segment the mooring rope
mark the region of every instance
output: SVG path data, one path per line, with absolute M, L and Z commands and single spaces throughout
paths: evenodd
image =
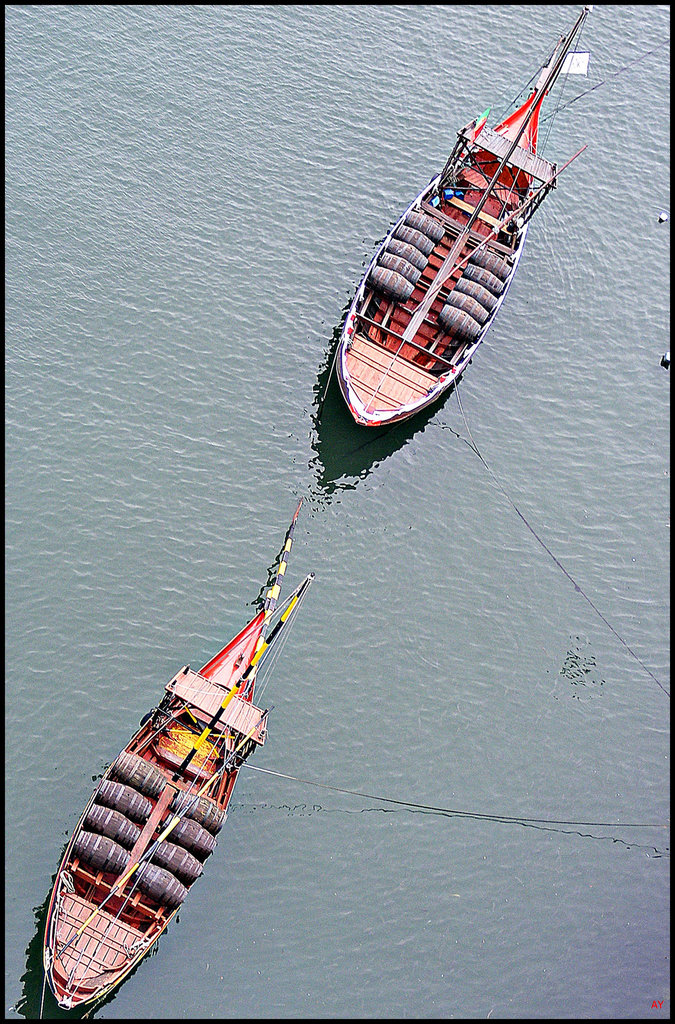
M 477 456 L 488 472 L 496 485 L 519 517 L 536 540 L 560 570 L 572 584 L 574 588 L 586 601 L 601 620 L 635 660 L 656 683 L 666 696 L 671 696 L 657 677 L 644 663 L 623 637 L 616 630 L 537 533 L 530 523 L 517 506 L 494 473 L 475 443 L 462 405 L 458 382 L 455 389 L 461 413 L 470 441 L 453 431 Z
M 447 816 L 467 818 L 498 823 L 551 826 L 622 828 L 656 829 L 668 829 L 668 825 L 664 823 L 588 821 L 581 821 L 535 817 L 512 816 L 431 805 L 352 790 L 271 770 L 246 762 L 243 766 L 252 770 L 287 780 L 369 800 L 373 800 Z

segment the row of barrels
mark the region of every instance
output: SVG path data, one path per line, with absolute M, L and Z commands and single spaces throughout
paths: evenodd
M 399 302 L 405 302 L 410 298 L 419 279 L 428 262 L 428 257 L 445 233 L 443 226 L 430 216 L 418 210 L 409 210 L 402 223 L 398 225 L 370 274 L 370 283 L 375 290 L 389 298 Z
M 74 854 L 94 869 L 119 875 L 128 867 L 129 854 L 152 810 L 151 798 L 157 799 L 166 784 L 166 778 L 158 767 L 124 750 L 111 767 L 110 778 L 101 780 L 74 843 Z M 189 887 L 203 871 L 203 860 L 215 849 L 217 834 L 224 822 L 227 813 L 212 800 L 202 797 L 177 823 L 167 839 L 158 844 L 150 859 L 138 868 L 136 875 L 138 888 L 149 897 L 173 910 L 184 901 Z M 170 806 L 172 810 L 180 812 L 180 791 Z
M 443 330 L 452 334 L 456 341 L 471 344 L 478 338 L 486 321 L 494 309 L 506 285 L 511 269 L 507 261 L 496 253 L 485 249 L 478 249 L 472 255 L 466 266 L 463 274 L 448 297 L 438 316 L 438 321 Z

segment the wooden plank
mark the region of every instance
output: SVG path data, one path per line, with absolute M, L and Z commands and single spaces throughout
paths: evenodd
M 427 394 L 431 386 L 437 382 L 435 377 L 357 333 L 354 338 L 347 356 L 347 366 L 353 388 L 365 407 L 372 411 L 388 411 L 417 400 Z
M 167 783 L 159 798 L 130 853 L 125 871 L 139 860 L 149 843 L 169 804 L 177 792 L 177 787 Z
M 98 916 L 88 925 L 87 929 L 60 957 L 60 968 L 66 976 L 74 971 L 73 982 L 78 984 L 104 970 L 119 970 L 130 961 L 127 949 L 143 936 L 143 932 L 101 910 Z M 78 929 L 89 917 L 93 905 L 76 894 L 65 893 L 59 910 L 57 940 L 57 947 L 66 946 Z
M 511 165 L 542 181 L 548 180 L 555 171 L 555 165 L 536 154 L 532 153 L 519 145 L 511 153 L 508 159 L 507 165 Z M 477 152 L 483 151 L 495 156 L 500 160 L 508 156 L 513 141 L 485 125 L 475 143 L 460 131 L 459 136 L 473 144 Z
M 420 206 L 424 211 L 434 215 L 442 220 L 446 227 L 457 235 L 462 231 L 463 227 L 458 221 L 450 217 L 443 211 L 435 207 L 423 200 Z M 491 238 L 487 245 L 488 249 L 493 249 L 506 255 L 511 255 L 513 252 L 513 248 L 502 244 Z M 477 232 L 470 230 L 469 240 L 477 246 L 485 241 L 485 236 Z
M 475 207 L 469 204 L 455 196 L 453 196 L 445 200 L 449 204 L 465 212 L 470 215 L 475 212 Z M 501 221 L 482 211 L 480 211 L 478 217 L 493 227 L 498 227 L 501 225 Z
M 381 324 L 373 320 L 361 313 L 356 312 L 356 317 L 365 324 L 369 324 L 383 331 L 389 336 L 399 340 L 412 347 L 417 351 L 428 354 L 428 349 L 414 341 L 406 341 L 401 334 L 388 327 Z M 427 324 L 437 331 L 437 325 Z

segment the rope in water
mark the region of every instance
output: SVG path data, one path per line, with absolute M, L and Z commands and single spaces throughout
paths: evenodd
M 667 824 L 594 821 L 581 821 L 532 817 L 512 816 L 471 811 L 430 805 L 352 790 L 294 776 L 247 763 L 243 767 L 287 780 L 369 800 L 374 800 L 448 816 L 460 817 L 506 824 L 532 824 L 558 826 L 625 828 L 654 828 L 665 829 L 669 827 Z
M 461 414 L 470 440 L 457 435 L 476 455 L 485 467 L 496 485 L 527 528 L 556 565 L 572 584 L 574 588 L 587 602 L 596 614 L 628 652 L 654 681 L 667 697 L 671 697 L 669 693 L 657 677 L 644 663 L 627 642 L 612 625 L 594 603 L 537 533 L 509 495 L 494 473 L 475 443 L 468 424 L 461 401 L 458 383 L 455 389 Z

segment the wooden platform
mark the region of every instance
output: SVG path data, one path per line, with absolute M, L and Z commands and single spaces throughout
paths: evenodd
M 187 703 L 193 711 L 201 712 L 205 721 L 209 720 L 221 706 L 230 689 L 222 686 L 198 672 L 185 668 L 172 679 L 165 689 Z M 219 720 L 218 728 L 221 730 L 228 726 L 242 735 L 246 735 L 254 728 L 253 737 L 258 744 L 264 744 L 266 732 L 266 719 L 262 718 L 264 710 L 236 695 L 230 702 Z
M 387 412 L 423 398 L 437 382 L 437 378 L 365 337 L 362 333 L 356 333 L 346 357 L 346 363 L 352 388 L 368 412 Z
M 102 984 L 102 975 L 109 974 L 113 976 L 127 967 L 137 951 L 131 952 L 134 945 L 144 940 L 144 933 L 128 924 L 116 919 L 103 909 L 97 915 L 56 961 L 55 968 L 61 976 L 69 979 L 68 989 L 84 988 L 94 989 Z M 92 904 L 76 894 L 64 893 L 58 917 L 57 952 L 67 944 L 94 910 Z

